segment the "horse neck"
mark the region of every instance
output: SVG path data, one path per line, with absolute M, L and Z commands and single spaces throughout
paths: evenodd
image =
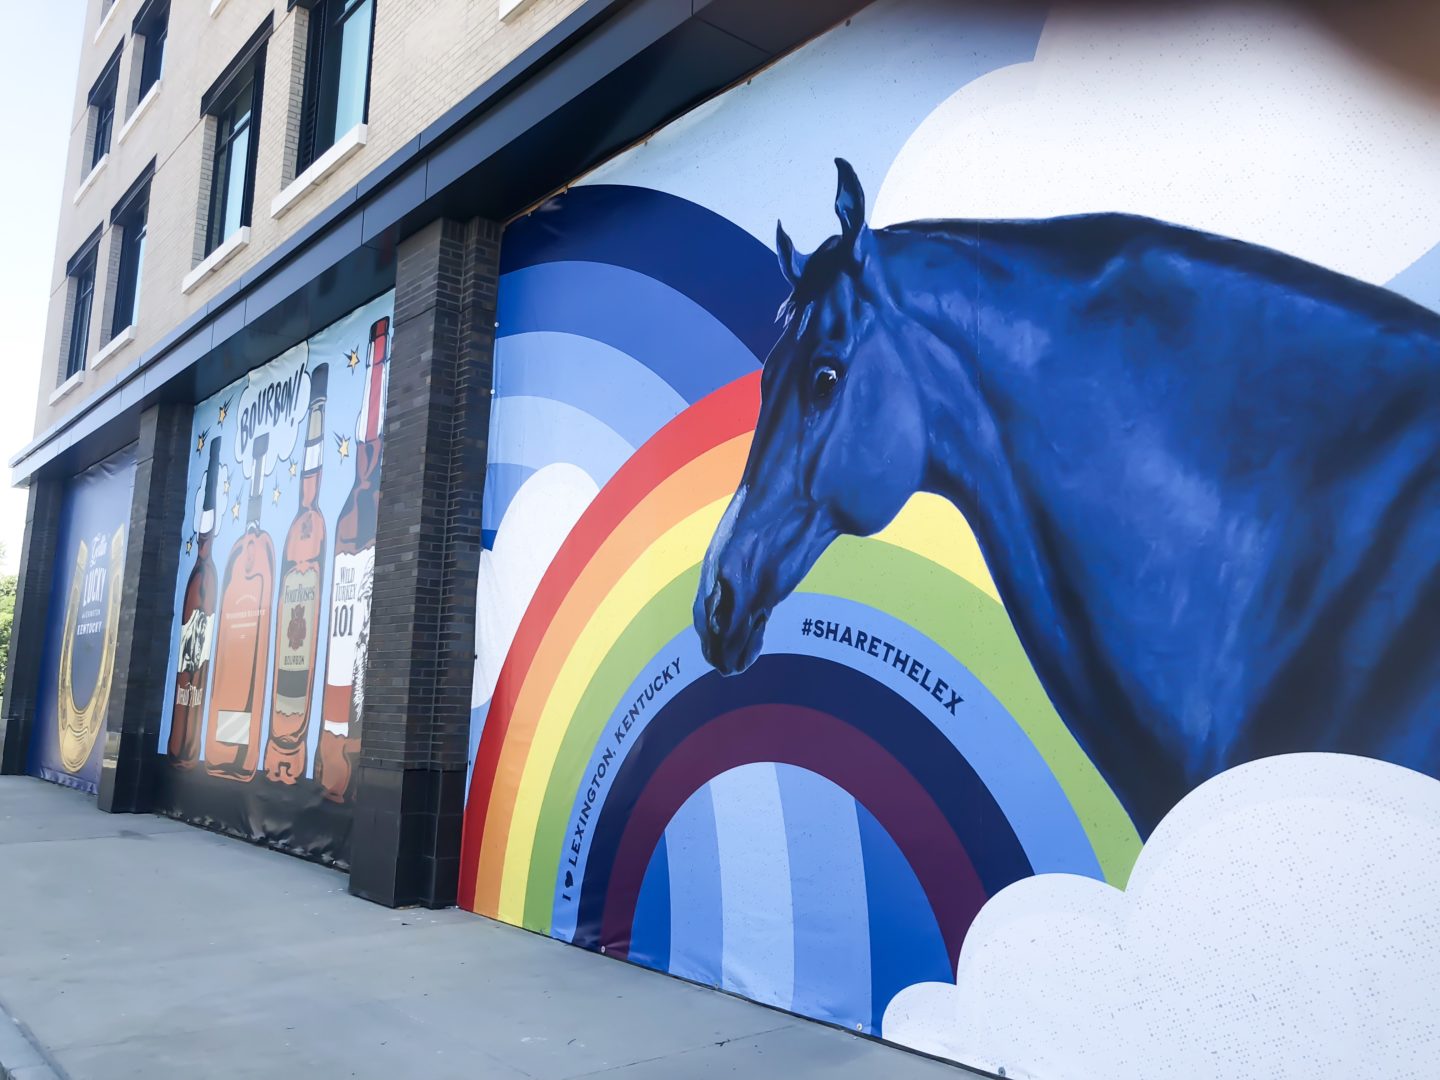
M 993 351 L 975 346 L 987 315 L 977 310 L 974 299 L 986 273 L 1004 273 L 1004 267 L 963 232 L 926 231 L 923 241 L 930 255 L 907 263 L 888 260 L 886 288 L 907 335 L 906 351 L 919 360 L 911 365 L 927 437 L 926 489 L 947 498 L 962 511 L 988 551 L 992 572 L 1005 593 L 1025 601 L 1040 620 L 1055 614 L 1045 609 L 1049 574 L 1037 541 L 1037 521 L 1022 494 L 1030 485 L 1016 473 L 1016 462 L 1003 451 L 1000 424 L 1016 394 L 1011 373 L 985 368 L 994 358 Z M 957 274 L 956 266 L 975 270 Z
M 986 295 L 986 274 L 1005 275 L 1004 263 L 963 236 L 931 238 L 926 242 L 954 245 L 952 256 L 915 260 L 914 268 L 891 278 L 888 288 L 908 322 L 909 352 L 926 360 L 916 364 L 917 391 L 928 436 L 925 488 L 955 504 L 975 532 L 1003 602 L 1030 659 L 1057 709 L 1102 770 L 1117 767 L 1142 746 L 1159 772 L 1168 769 L 1145 711 L 1110 680 L 1094 629 L 1094 614 L 1086 609 L 1069 568 L 1089 555 L 1074 548 L 1076 534 L 1043 496 L 1051 471 L 1043 461 L 1012 451 L 1017 427 L 1039 434 L 1066 418 L 1043 415 L 1046 409 L 1064 408 L 1052 395 L 1032 391 L 1045 372 L 1027 368 L 1025 356 L 984 346 L 987 320 L 1009 320 L 1010 338 L 1023 340 L 1027 328 L 1014 322 L 1014 313 L 986 311 L 976 304 L 976 295 Z M 1140 818 L 1150 817 L 1142 808 L 1128 806 Z

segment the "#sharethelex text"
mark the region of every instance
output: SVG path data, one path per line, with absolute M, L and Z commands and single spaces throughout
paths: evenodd
M 610 770 L 616 754 L 615 746 L 623 745 L 635 725 L 647 711 L 650 704 L 680 675 L 680 658 L 676 657 L 642 687 L 632 703 L 621 713 L 611 733 L 614 746 L 606 745 L 594 770 L 572 829 L 568 854 L 564 857 L 570 868 L 565 871 L 563 899 L 570 902 L 569 890 L 574 886 L 574 872 L 584 845 L 584 838 L 592 818 L 600 789 Z
M 955 708 L 965 700 L 942 678 L 933 675 L 931 668 L 893 644 L 876 635 L 828 620 L 804 618 L 801 627 L 802 635 L 849 646 L 896 668 L 940 703 L 953 715 L 957 715 Z

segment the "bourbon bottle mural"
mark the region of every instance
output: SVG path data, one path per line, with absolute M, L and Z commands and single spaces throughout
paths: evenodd
M 170 764 L 157 787 L 156 803 L 163 812 L 340 865 L 348 865 L 355 769 L 360 747 L 385 406 L 393 322 L 393 293 L 386 293 L 280 351 L 195 404 L 191 422 L 188 522 L 169 629 L 172 703 L 163 709 L 157 751 Z
M 367 382 L 355 431 L 355 480 L 336 527 L 326 680 L 322 708 L 322 722 L 315 775 L 324 787 L 326 797 L 337 802 L 346 800 L 354 762 L 359 753 L 365 693 L 365 666 L 367 658 L 383 428 L 390 319 L 382 317 L 370 325 Z
M 211 657 L 213 626 L 217 596 L 216 573 L 211 551 L 217 524 L 215 501 L 219 467 L 220 440 L 211 439 L 201 515 L 198 525 L 198 554 L 184 593 L 180 642 L 180 659 L 177 675 L 168 753 L 172 762 L 186 768 L 193 767 L 198 756 L 203 716 L 203 705 Z
M 215 681 L 208 712 L 205 745 L 206 770 L 213 776 L 246 781 L 254 776 L 259 752 L 270 636 L 274 578 L 274 547 L 260 523 L 265 475 L 264 462 L 270 437 L 265 433 L 252 438 L 252 471 L 245 532 L 235 543 L 225 568 L 215 639 Z
M 318 506 L 325 437 L 324 421 L 329 367 L 321 363 L 310 372 L 310 395 L 305 431 L 306 440 L 300 485 L 299 508 L 287 534 L 283 552 L 275 650 L 275 664 L 269 742 L 265 757 L 265 774 L 272 781 L 291 785 L 305 776 L 311 692 L 313 688 L 321 600 L 322 568 L 326 528 L 323 516 Z

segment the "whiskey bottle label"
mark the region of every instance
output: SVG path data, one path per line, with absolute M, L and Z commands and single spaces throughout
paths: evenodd
M 201 609 L 196 608 L 182 626 L 180 642 L 180 660 L 178 672 L 182 674 L 194 673 L 211 658 L 213 617 Z
M 318 567 L 305 570 L 291 570 L 283 580 L 280 599 L 277 649 L 279 657 L 275 680 L 275 710 L 290 715 L 304 715 L 308 710 L 308 690 L 315 649 L 315 635 L 320 597 L 320 584 Z
M 357 684 L 357 668 L 362 669 L 365 662 L 369 612 L 374 563 L 374 550 L 372 546 L 358 552 L 337 554 L 335 560 L 335 577 L 332 587 L 332 605 L 327 673 L 327 684 L 335 686 L 351 687 Z
M 218 742 L 230 745 L 244 746 L 249 744 L 252 714 L 248 711 L 222 710 L 217 711 L 215 738 Z

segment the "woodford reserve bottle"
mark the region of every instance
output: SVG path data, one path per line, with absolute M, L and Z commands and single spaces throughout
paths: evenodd
M 318 506 L 325 439 L 324 421 L 329 367 L 321 363 L 310 372 L 310 395 L 306 425 L 306 438 L 297 514 L 288 531 L 282 555 L 280 593 L 275 642 L 275 665 L 269 739 L 264 762 L 266 776 L 272 781 L 291 785 L 305 776 L 310 698 L 313 687 L 320 611 L 325 523 Z
M 270 435 L 255 435 L 252 444 L 253 459 L 246 532 L 237 540 L 229 557 L 223 579 L 215 639 L 214 684 L 208 713 L 205 746 L 206 770 L 213 776 L 245 781 L 253 778 L 259 754 L 265 680 L 267 675 L 274 574 L 274 551 L 272 541 L 260 526 L 264 478 L 264 461 Z
M 198 555 L 186 587 L 183 603 L 179 661 L 168 753 L 171 763 L 187 768 L 193 767 L 197 759 L 203 718 L 202 709 L 210 664 L 214 614 L 217 597 L 216 573 L 211 552 L 217 521 L 215 498 L 219 466 L 220 440 L 212 439 L 209 444 L 210 449 L 199 530 Z
M 355 481 L 336 526 L 326 682 L 323 696 L 322 721 L 315 775 L 324 787 L 326 798 L 339 802 L 346 800 L 354 763 L 360 750 L 379 488 L 390 319 L 380 318 L 371 325 L 369 348 L 368 382 L 356 428 Z

